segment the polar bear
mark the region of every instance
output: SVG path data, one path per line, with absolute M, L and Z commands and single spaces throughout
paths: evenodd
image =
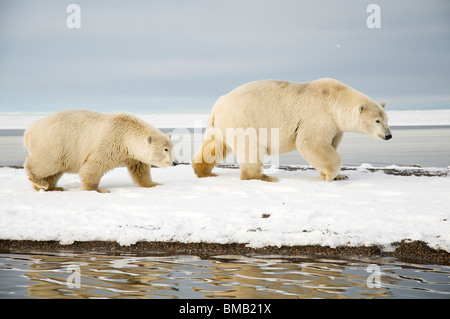
M 191 160 L 194 171 L 198 177 L 216 176 L 210 171 L 232 151 L 235 155 L 241 171 L 241 180 L 258 179 L 266 181 L 277 181 L 277 178 L 262 173 L 262 162 L 265 155 L 281 154 L 297 149 L 304 158 L 320 172 L 321 178 L 327 181 L 346 179 L 347 177 L 339 174 L 342 165 L 342 161 L 336 150 L 345 132 L 356 132 L 363 133 L 382 140 L 389 140 L 392 136 L 385 111 L 385 102 L 377 103 L 362 93 L 334 79 L 324 78 L 310 82 L 300 83 L 272 80 L 264 80 L 247 83 L 219 98 L 212 109 L 202 148 Z
M 151 187 L 159 185 L 151 180 L 150 165 L 165 167 L 174 165 L 171 154 L 173 145 L 170 136 L 132 115 L 123 113 L 115 114 L 104 114 L 82 110 L 70 110 L 59 112 L 38 120 L 29 126 L 24 135 L 24 143 L 28 150 L 29 156 L 25 162 L 25 169 L 35 189 L 48 191 L 59 190 L 64 190 L 56 185 L 59 179 L 64 173 L 78 173 L 81 178 L 83 190 L 105 192 L 98 189 L 98 185 L 102 176 L 108 171 L 122 164 L 126 165 L 131 176 L 136 184 L 142 187 Z

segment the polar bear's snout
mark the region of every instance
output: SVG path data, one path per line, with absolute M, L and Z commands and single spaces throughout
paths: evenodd
M 167 164 L 167 166 L 175 166 L 179 164 L 175 161 L 168 161 Z
M 386 124 L 384 139 L 385 140 L 389 140 L 393 137 L 390 129 Z

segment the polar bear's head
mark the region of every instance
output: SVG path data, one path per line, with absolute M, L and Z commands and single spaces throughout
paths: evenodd
M 165 134 L 156 129 L 148 135 L 142 136 L 144 135 L 133 136 L 128 145 L 128 149 L 133 158 L 147 164 L 159 167 L 175 166 L 172 155 L 173 144 L 171 140 L 171 133 Z
M 384 109 L 387 103 L 383 102 L 379 104 L 372 102 L 367 102 L 359 105 L 359 119 L 358 124 L 360 131 L 370 136 L 384 140 L 388 140 L 392 138 L 392 134 L 388 125 L 388 118 L 386 113 Z
M 172 155 L 173 144 L 171 140 L 171 133 L 166 134 L 160 133 L 162 134 L 154 134 L 147 137 L 146 153 L 145 156 L 149 161 L 149 164 L 159 167 L 164 167 L 171 166 L 175 165 Z

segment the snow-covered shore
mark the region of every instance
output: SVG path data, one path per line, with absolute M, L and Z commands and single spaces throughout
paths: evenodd
M 444 169 L 446 177 L 410 176 L 387 175 L 380 170 L 371 170 L 368 164 L 346 172 L 350 180 L 327 183 L 320 180 L 315 170 L 288 170 L 272 169 L 269 173 L 281 179 L 277 184 L 258 181 L 240 181 L 238 169 L 215 168 L 220 177 L 203 179 L 196 178 L 190 166 L 182 165 L 165 169 L 152 169 L 153 180 L 164 185 L 150 189 L 138 188 L 132 182 L 125 168 L 118 168 L 105 175 L 100 186 L 110 190 L 109 194 L 81 191 L 78 175 L 65 174 L 59 183 L 67 192 L 34 192 L 23 169 L 0 167 L 0 239 L 23 240 L 55 240 L 67 245 L 75 241 L 115 241 L 125 246 L 141 241 L 165 241 L 223 243 L 245 243 L 251 247 L 304 245 L 341 246 L 381 245 L 388 250 L 391 243 L 407 239 L 427 242 L 430 247 L 450 251 L 450 170 Z M 432 111 L 388 111 L 391 126 L 450 125 L 450 110 Z M 158 114 L 160 115 L 137 115 L 159 128 L 205 127 L 209 114 Z M 35 115 L 0 113 L 0 129 L 22 129 L 44 114 Z
M 258 181 L 240 181 L 238 169 L 215 168 L 219 177 L 198 179 L 188 164 L 164 169 L 152 169 L 153 180 L 164 185 L 148 189 L 135 187 L 125 168 L 118 168 L 105 175 L 99 187 L 110 190 L 109 194 L 81 191 L 79 176 L 66 174 L 58 184 L 65 188 L 66 192 L 34 192 L 23 169 L 0 168 L 0 239 L 23 240 L 52 240 L 67 244 L 77 241 L 115 241 L 122 245 L 129 245 L 141 241 L 177 241 L 187 243 L 199 242 L 220 243 L 245 243 L 250 247 L 303 245 L 342 246 L 382 245 L 386 249 L 390 249 L 390 244 L 404 239 L 426 241 L 431 248 L 450 250 L 450 179 L 448 170 L 442 169 L 448 177 L 408 176 L 387 175 L 378 169 L 374 171 L 367 164 L 345 172 L 350 180 L 327 183 L 320 180 L 315 170 L 271 170 L 280 180 L 277 184 Z

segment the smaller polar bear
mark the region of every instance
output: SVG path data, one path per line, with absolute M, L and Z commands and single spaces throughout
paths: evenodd
M 193 157 L 192 164 L 194 171 L 198 177 L 216 176 L 210 171 L 232 151 L 236 156 L 241 172 L 241 180 L 258 179 L 266 181 L 277 181 L 276 177 L 268 176 L 262 173 L 262 162 L 265 155 L 281 154 L 297 149 L 302 156 L 320 172 L 321 179 L 329 181 L 348 178 L 339 174 L 342 164 L 341 158 L 336 150 L 345 132 L 363 133 L 378 139 L 388 140 L 392 138 L 384 103 L 377 103 L 364 94 L 334 79 L 325 78 L 304 83 L 270 80 L 257 81 L 244 84 L 218 99 L 212 110 L 202 149 Z
M 99 191 L 98 185 L 103 175 L 108 171 L 123 164 L 127 167 L 129 172 L 135 183 L 141 187 L 151 187 L 160 185 L 152 181 L 150 173 L 150 166 L 166 167 L 174 165 L 171 154 L 173 146 L 170 134 L 164 134 L 159 130 L 134 116 L 122 113 L 116 114 L 102 114 L 90 111 L 77 110 L 59 112 L 38 120 L 30 125 L 27 129 L 24 136 L 24 143 L 28 150 L 29 154 L 24 166 L 30 180 L 36 190 L 55 191 L 63 191 L 62 187 L 55 187 L 59 179 L 64 173 L 78 173 L 82 181 L 82 189 L 88 191 L 93 190 L 105 193 L 109 191 Z

